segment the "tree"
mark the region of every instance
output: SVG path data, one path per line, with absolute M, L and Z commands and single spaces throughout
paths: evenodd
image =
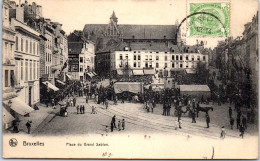
M 206 67 L 206 64 L 200 61 L 197 63 L 196 72 L 198 83 L 203 84 L 207 84 L 208 81 L 209 71 Z

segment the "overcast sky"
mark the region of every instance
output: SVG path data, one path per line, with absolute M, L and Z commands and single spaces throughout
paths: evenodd
M 177 19 L 179 23 L 186 15 L 186 0 L 26 0 L 31 4 L 33 1 L 42 6 L 43 14 L 44 18 L 49 18 L 53 21 L 57 21 L 63 24 L 63 28 L 67 34 L 76 29 L 78 30 L 82 30 L 85 24 L 108 24 L 112 12 L 115 11 L 119 24 L 153 24 L 168 25 L 175 24 Z M 231 0 L 231 36 L 236 37 L 242 35 L 244 28 L 244 24 L 250 21 L 258 9 L 258 0 Z M 207 38 L 209 48 L 215 46 L 219 39 Z M 195 43 L 197 38 L 188 38 L 187 42 L 191 44 Z M 203 0 L 199 0 L 203 2 L 210 2 Z M 14 0 L 18 3 L 19 3 L 19 0 Z M 21 0 L 22 4 L 25 0 Z

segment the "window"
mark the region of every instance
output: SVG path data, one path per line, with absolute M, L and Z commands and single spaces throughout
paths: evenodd
M 17 36 L 16 38 L 16 50 L 18 50 L 18 47 L 19 43 L 18 45 L 19 41 Z
M 141 56 L 139 54 L 138 56 L 138 60 L 141 60 Z
M 30 40 L 30 53 L 32 53 L 32 42 Z
M 36 49 L 37 55 L 39 55 L 39 44 L 37 44 Z
M 148 55 L 145 55 L 145 60 L 148 60 Z
M 186 60 L 189 60 L 188 54 L 186 57 Z
M 152 68 L 152 62 L 150 62 L 149 65 L 150 68 Z
M 25 81 L 28 81 L 28 60 L 26 60 L 25 65 Z
M 84 66 L 80 65 L 80 72 L 83 72 L 83 67 Z
M 26 40 L 26 52 L 28 52 L 28 40 Z
M 167 61 L 167 56 L 165 56 L 165 61 Z
M 135 61 L 133 66 L 136 67 L 136 63 Z
M 46 61 L 47 63 L 48 59 L 47 56 L 48 58 L 48 53 L 46 51 Z
M 172 68 L 176 67 L 175 66 L 174 62 L 173 64 L 172 62 Z
M 182 56 L 180 56 L 180 60 L 182 60 Z
M 30 80 L 32 80 L 32 61 L 30 61 L 30 75 L 29 73 L 30 77 Z
M 80 63 L 83 63 L 83 57 L 80 57 Z
M 192 56 L 192 61 L 194 61 L 194 56 L 192 54 L 191 58 Z
M 197 60 L 200 61 L 200 56 L 197 56 Z
M 134 55 L 134 60 L 136 60 L 136 55 Z
M 156 63 L 156 68 L 159 68 L 159 63 Z
M 159 60 L 159 56 L 156 56 L 156 60 Z
M 33 54 L 35 54 L 35 41 L 33 44 Z
M 128 60 L 128 55 L 126 55 L 126 60 Z
M 40 72 L 39 66 L 39 62 L 37 62 L 37 68 L 36 75 L 36 79 L 39 79 L 39 70 Z
M 10 83 L 11 87 L 14 87 L 15 83 L 15 81 L 14 70 L 11 70 L 10 73 Z
M 133 52 L 136 53 L 136 51 Z
M 183 66 L 184 65 L 180 64 L 180 68 L 183 68 Z
M 8 87 L 8 70 L 5 70 L 5 87 Z
M 167 68 L 167 63 L 165 63 L 165 68 Z
M 203 55 L 203 61 L 207 60 L 206 59 L 205 55 L 204 57 Z
M 172 60 L 175 60 L 175 56 L 173 54 L 172 56 Z
M 176 60 L 179 60 L 179 58 L 177 54 L 176 56 Z
M 149 56 L 150 60 L 152 60 L 152 55 Z
M 52 59 L 52 55 L 50 54 L 49 53 L 50 61 L 50 63 Z
M 21 76 L 21 80 L 23 80 L 23 60 L 21 60 L 21 72 L 20 70 Z
M 124 59 L 123 58 L 122 54 L 120 54 L 120 60 Z
M 35 81 L 36 77 L 36 72 L 35 61 L 33 64 L 33 78 Z
M 188 65 L 186 65 L 186 68 L 188 68 Z
M 23 39 L 21 37 L 21 51 L 23 51 Z
M 146 62 L 145 65 L 146 68 L 148 68 L 148 62 Z

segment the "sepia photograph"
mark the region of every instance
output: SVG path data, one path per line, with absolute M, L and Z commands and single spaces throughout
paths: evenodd
M 89 159 L 258 159 L 259 147 L 259 94 L 258 75 L 259 69 L 258 55 L 259 51 L 258 0 L 96 0 L 2 0 L 2 121 L 2 158 L 18 158 Z

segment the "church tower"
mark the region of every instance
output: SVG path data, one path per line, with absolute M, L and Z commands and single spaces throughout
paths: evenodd
M 116 16 L 114 10 L 110 18 L 110 22 L 108 26 L 107 36 L 112 37 L 116 37 L 120 36 L 120 31 L 119 33 L 117 22 L 118 24 L 118 18 Z

